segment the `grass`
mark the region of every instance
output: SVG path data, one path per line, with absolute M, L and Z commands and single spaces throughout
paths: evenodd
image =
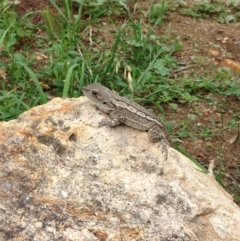
M 34 13 L 29 13 L 16 20 L 16 13 L 7 9 L 2 6 L 1 32 L 3 33 L 1 40 L 2 51 L 6 57 L 4 61 L 1 61 L 0 65 L 5 71 L 9 73 L 7 83 L 4 87 L 5 91 L 11 90 L 12 95 L 3 95 L 3 100 L 8 102 L 8 107 L 3 105 L 1 111 L 5 113 L 11 118 L 16 118 L 19 111 L 8 113 L 10 101 L 12 103 L 11 108 L 14 109 L 16 101 L 11 101 L 15 92 L 16 94 L 14 99 L 18 98 L 17 95 L 18 90 L 25 92 L 24 100 L 28 105 L 17 106 L 23 111 L 34 105 L 45 103 L 47 95 L 50 91 L 43 91 L 44 87 L 51 90 L 52 96 L 74 97 L 81 95 L 81 87 L 92 82 L 100 82 L 110 87 L 121 88 L 125 94 L 133 95 L 137 92 L 141 93 L 141 96 L 149 94 L 151 89 L 146 92 L 146 86 L 155 88 L 156 83 L 163 83 L 151 98 L 154 101 L 166 82 L 165 78 L 173 67 L 177 65 L 177 61 L 171 55 L 179 49 L 178 43 L 173 43 L 169 46 L 161 39 L 153 34 L 153 29 L 150 25 L 145 34 L 142 17 L 136 21 L 132 19 L 126 6 L 120 1 L 117 7 L 115 2 L 111 11 L 115 13 L 115 8 L 120 9 L 125 12 L 128 19 L 126 23 L 119 27 L 114 24 L 112 19 L 107 19 L 106 24 L 110 24 L 116 32 L 112 43 L 108 46 L 104 45 L 101 37 L 93 36 L 92 32 L 96 30 L 99 20 L 99 16 L 107 17 L 110 11 L 107 7 L 104 12 L 97 12 L 96 6 L 89 9 L 87 13 L 82 11 L 83 5 L 78 10 L 78 12 L 74 12 L 72 4 L 69 7 L 69 1 L 65 1 L 62 9 L 53 2 L 58 14 L 54 15 L 48 10 L 44 10 L 42 14 L 46 24 L 43 27 L 35 26 L 30 22 L 29 17 L 34 15 Z M 20 41 L 26 42 L 24 46 L 21 46 L 21 51 L 16 53 Z M 46 56 L 44 61 L 36 61 L 42 55 Z M 32 101 L 33 95 L 32 91 L 35 91 L 35 97 L 39 100 Z M 35 32 L 36 28 L 43 33 L 41 35 Z M 35 50 L 29 47 L 34 42 Z M 84 16 L 92 14 L 90 19 Z M 15 87 L 17 91 L 12 91 Z M 116 69 L 118 73 L 116 76 Z
M 239 111 L 235 111 L 230 120 L 222 121 L 220 128 L 214 120 L 208 125 L 200 126 L 196 122 L 199 117 L 199 111 L 196 103 L 207 103 L 211 108 L 215 106 L 221 110 L 226 110 L 228 103 L 223 103 L 220 99 L 234 96 L 239 99 L 240 93 L 240 80 L 226 68 L 213 68 L 210 72 L 196 76 L 193 72 L 188 75 L 181 75 L 182 65 L 174 56 L 182 50 L 182 45 L 178 38 L 172 38 L 168 35 L 157 34 L 157 29 L 166 23 L 169 12 L 176 11 L 197 18 L 214 17 L 217 21 L 234 13 L 234 21 L 238 21 L 236 7 L 223 8 L 220 4 L 204 3 L 186 9 L 184 1 L 160 1 L 156 3 L 151 1 L 146 11 L 137 10 L 136 2 L 119 0 L 113 1 L 74 1 L 64 0 L 61 6 L 51 0 L 52 8 L 36 12 L 29 12 L 19 18 L 12 7 L 0 3 L 0 49 L 1 53 L 0 62 L 0 120 L 6 121 L 17 118 L 21 113 L 37 105 L 45 103 L 53 97 L 78 97 L 82 95 L 81 90 L 82 86 L 95 82 L 99 82 L 108 87 L 117 91 L 122 95 L 132 99 L 143 105 L 147 104 L 162 113 L 161 118 L 165 120 L 162 104 L 169 106 L 173 112 L 177 112 L 180 106 L 188 105 L 193 107 L 191 113 L 187 114 L 185 119 L 167 123 L 168 131 L 174 134 L 174 139 L 202 139 L 207 142 L 213 138 L 223 138 L 225 131 L 230 129 L 239 134 Z M 223 161 L 219 158 L 220 167 L 216 178 L 224 187 L 223 178 Z M 236 202 L 240 202 L 239 188 L 235 184 L 230 187 L 234 192 Z M 45 24 L 41 25 L 34 24 L 36 14 L 41 16 Z M 195 161 L 180 145 L 175 145 L 177 149 Z M 221 145 L 218 152 L 222 152 Z M 199 65 L 204 63 L 195 63 Z
M 239 9 L 240 2 L 238 1 L 233 1 L 229 3 L 227 8 L 223 1 L 220 1 L 216 0 L 214 1 L 203 1 L 194 5 L 190 8 L 185 8 L 181 10 L 182 14 L 196 18 L 213 18 L 219 22 L 220 23 L 225 23 L 236 22 L 240 20 Z

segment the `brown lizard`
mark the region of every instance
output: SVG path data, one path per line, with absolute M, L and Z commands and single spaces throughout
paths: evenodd
M 171 142 L 167 131 L 164 125 L 158 120 L 156 116 L 149 112 L 148 110 L 134 102 L 124 97 L 120 96 L 114 92 L 98 83 L 95 83 L 90 85 L 82 87 L 82 91 L 86 97 L 87 97 L 102 111 L 109 114 L 112 119 L 104 119 L 100 122 L 100 126 L 107 126 L 114 127 L 121 124 L 140 130 L 148 131 L 149 137 L 152 142 L 160 141 L 162 145 L 162 152 L 164 153 L 165 161 L 168 157 L 168 146 L 171 146 Z

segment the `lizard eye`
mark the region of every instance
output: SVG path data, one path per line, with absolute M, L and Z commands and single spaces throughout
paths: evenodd
M 97 95 L 98 91 L 94 89 L 93 88 L 92 93 L 93 95 Z
M 105 105 L 108 103 L 105 101 L 101 102 Z

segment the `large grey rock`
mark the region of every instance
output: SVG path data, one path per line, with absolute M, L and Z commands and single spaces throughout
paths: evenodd
M 96 109 L 86 98 L 72 99 L 65 99 L 56 98 L 47 104 L 36 107 L 21 115 L 18 120 L 0 123 L 0 237 L 1 241 L 35 240 L 39 241 L 56 240 L 103 241 L 114 240 L 153 240 L 216 241 L 214 240 L 235 241 L 240 240 L 240 209 L 232 200 L 231 196 L 223 190 L 213 178 L 197 170 L 193 163 L 175 150 L 170 148 L 168 162 L 164 161 L 158 143 L 150 143 L 146 132 L 138 131 L 128 127 L 120 126 L 113 129 L 106 127 L 98 128 L 98 123 L 106 116 Z

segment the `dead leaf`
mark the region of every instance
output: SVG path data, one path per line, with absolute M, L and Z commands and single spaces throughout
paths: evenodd
M 230 68 L 232 68 L 230 69 L 236 72 L 240 72 L 240 63 L 229 59 L 225 59 L 223 60 L 222 60 L 221 64 L 222 66 L 226 66 Z

